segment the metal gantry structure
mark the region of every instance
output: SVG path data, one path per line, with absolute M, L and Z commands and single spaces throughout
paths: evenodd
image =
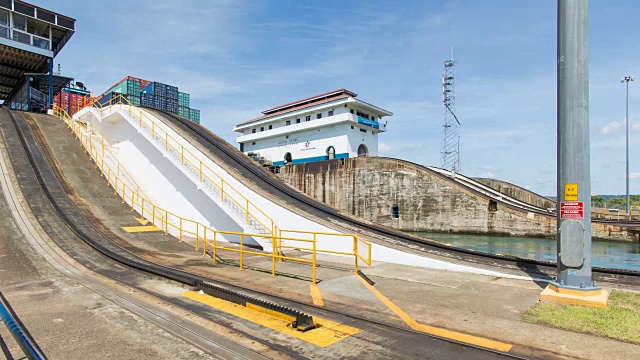
M 443 100 L 444 109 L 443 110 L 443 127 L 442 132 L 443 136 L 441 150 L 441 167 L 455 172 L 460 172 L 460 149 L 459 145 L 460 139 L 458 127 L 461 125 L 455 113 L 455 94 L 454 92 L 455 78 L 454 74 L 455 62 L 452 55 L 449 60 L 444 61 L 444 69 L 442 82 Z

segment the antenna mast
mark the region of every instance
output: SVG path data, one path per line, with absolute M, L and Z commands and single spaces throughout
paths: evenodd
M 460 163 L 459 140 L 460 140 L 458 128 L 461 124 L 458 119 L 455 113 L 455 101 L 454 86 L 455 82 L 454 73 L 455 62 L 453 59 L 453 47 L 451 50 L 451 59 L 444 61 L 444 69 L 442 85 L 443 89 L 443 137 L 441 151 L 441 166 L 445 169 L 460 172 Z

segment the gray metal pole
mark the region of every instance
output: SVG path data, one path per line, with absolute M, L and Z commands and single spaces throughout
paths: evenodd
M 591 218 L 590 157 L 589 118 L 589 59 L 588 54 L 589 4 L 588 0 L 558 0 L 557 99 L 557 158 L 558 234 L 557 241 L 558 277 L 556 281 L 558 286 L 586 290 L 598 289 L 592 281 L 591 256 Z
M 628 112 L 629 104 L 629 79 L 626 82 L 626 206 L 628 218 L 630 221 L 631 217 L 630 203 L 629 182 L 629 110 Z

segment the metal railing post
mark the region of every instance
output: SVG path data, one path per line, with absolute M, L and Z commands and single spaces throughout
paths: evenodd
M 275 271 L 275 265 L 276 247 L 275 242 L 278 241 L 274 238 L 276 237 L 272 234 L 271 238 L 272 242 L 272 277 L 274 277 L 276 276 Z
M 203 242 L 203 256 L 207 255 L 206 254 L 206 253 L 207 235 L 207 228 L 205 225 L 204 229 Z
M 180 237 L 179 241 L 182 242 L 183 240 L 183 219 L 184 218 L 180 217 Z
M 168 211 L 165 210 L 165 235 L 168 235 L 168 218 L 169 214 Z
M 214 231 L 213 244 L 213 255 L 212 257 L 213 261 L 213 265 L 217 264 L 216 263 L 217 249 L 217 231 Z
M 196 223 L 196 241 L 195 250 L 198 250 L 199 248 L 198 240 L 199 238 L 199 223 Z
M 316 245 L 317 235 L 318 234 L 314 233 L 312 252 L 312 282 L 315 286 L 316 282 L 316 269 L 317 265 L 316 252 Z
M 249 222 L 249 201 L 247 198 L 246 203 L 246 223 L 248 226 Z
M 243 242 L 244 234 L 240 234 L 240 270 L 243 270 Z
M 358 244 L 357 246 L 357 241 L 354 236 L 354 243 L 353 247 L 355 262 L 355 267 L 354 274 L 357 275 L 358 273 L 358 261 L 357 250 Z

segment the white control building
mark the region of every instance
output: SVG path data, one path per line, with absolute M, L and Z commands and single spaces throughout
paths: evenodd
M 340 89 L 264 110 L 261 116 L 237 125 L 234 130 L 242 134 L 236 138 L 240 146 L 240 150 L 249 155 L 254 154 L 275 166 L 333 159 L 378 155 L 378 134 L 386 130 L 386 122 L 382 122 L 382 117 L 394 115 L 388 111 L 356 98 L 357 94 L 345 89 Z

